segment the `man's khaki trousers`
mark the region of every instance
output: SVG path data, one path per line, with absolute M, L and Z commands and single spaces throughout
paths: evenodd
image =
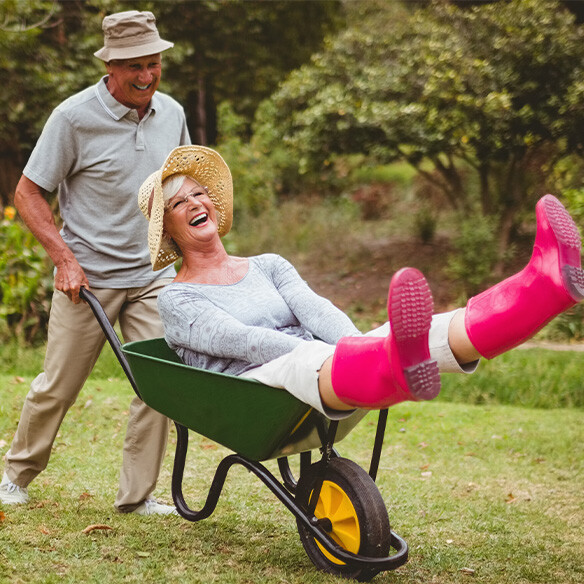
M 73 304 L 63 292 L 55 291 L 49 321 L 47 346 L 43 372 L 34 379 L 25 400 L 17 430 L 10 449 L 5 457 L 6 463 L 5 471 L 11 481 L 24 488 L 47 466 L 53 443 L 65 414 L 74 402 L 92 369 L 106 341 L 100 327 L 87 303 Z M 166 448 L 170 420 L 145 405 L 137 396 L 131 403 L 123 451 L 123 459 L 119 488 L 115 503 L 116 508 L 123 512 L 132 511 L 151 495 L 155 487 Z M 124 341 L 128 342 L 164 336 L 156 304 L 158 293 L 171 280 L 161 279 L 143 288 L 123 289 L 91 289 L 104 308 L 110 322 L 118 320 Z

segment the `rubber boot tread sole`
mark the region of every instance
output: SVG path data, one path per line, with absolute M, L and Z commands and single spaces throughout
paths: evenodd
M 549 196 L 544 202 L 546 216 L 557 240 L 565 250 L 563 254 L 560 248 L 560 262 L 563 264 L 561 270 L 565 285 L 568 291 L 575 301 L 578 302 L 584 298 L 584 272 L 580 266 L 571 265 L 569 256 L 578 257 L 578 264 L 579 262 L 581 246 L 581 239 L 579 231 L 575 223 L 570 215 L 561 203 L 555 197 Z
M 405 379 L 410 393 L 418 400 L 427 400 L 432 399 L 440 393 L 440 377 L 437 362 L 430 358 L 428 346 L 428 335 L 431 324 L 433 311 L 433 301 L 431 291 L 426 280 L 418 270 L 410 269 L 397 283 L 391 296 L 389 310 L 392 329 L 396 342 Z

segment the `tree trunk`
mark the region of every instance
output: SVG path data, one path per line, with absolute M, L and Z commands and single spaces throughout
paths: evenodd
M 206 111 L 205 107 L 206 103 L 206 91 L 205 80 L 202 74 L 199 74 L 197 83 L 196 115 L 196 129 L 194 139 L 194 143 L 201 145 L 207 145 L 207 126 Z
M 22 165 L 20 153 L 20 148 L 15 146 L 12 152 L 6 151 L 0 153 L 0 205 L 3 207 L 9 205 L 13 205 L 14 196 L 14 192 L 22 171 Z
M 443 180 L 439 182 L 435 181 L 443 190 L 447 199 L 454 210 L 461 211 L 469 211 L 469 205 L 468 198 L 459 173 L 451 158 L 446 165 L 439 157 L 432 158 L 436 170 Z
M 481 163 L 478 169 L 480 189 L 480 198 L 482 211 L 484 215 L 490 215 L 493 213 L 494 207 L 489 184 L 489 176 L 490 168 L 487 163 Z
M 502 214 L 499 225 L 497 249 L 497 260 L 493 268 L 493 275 L 497 278 L 501 278 L 504 272 L 506 253 L 509 247 L 512 231 L 514 226 L 516 213 L 513 210 L 509 209 Z

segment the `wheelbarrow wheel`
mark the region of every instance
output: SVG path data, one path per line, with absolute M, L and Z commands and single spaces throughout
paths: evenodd
M 391 533 L 387 509 L 376 485 L 365 470 L 351 460 L 338 457 L 330 460 L 323 478 L 323 484 L 314 514 L 319 519 L 329 519 L 329 534 L 336 543 L 348 551 L 370 557 L 387 557 L 390 551 Z M 369 567 L 351 566 L 336 558 L 326 550 L 314 537 L 306 526 L 297 519 L 298 530 L 302 544 L 307 554 L 316 567 L 326 572 L 361 581 L 368 581 L 380 571 Z M 318 461 L 299 476 L 296 493 L 297 500 L 304 508 L 308 508 L 308 501 L 317 481 L 320 470 Z

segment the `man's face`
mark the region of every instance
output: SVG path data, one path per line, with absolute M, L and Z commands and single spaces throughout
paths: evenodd
M 159 85 L 161 76 L 161 56 L 159 53 L 147 56 L 123 60 L 113 60 L 106 64 L 108 75 L 107 85 L 110 92 L 115 99 L 127 107 L 139 110 L 145 110 Z

